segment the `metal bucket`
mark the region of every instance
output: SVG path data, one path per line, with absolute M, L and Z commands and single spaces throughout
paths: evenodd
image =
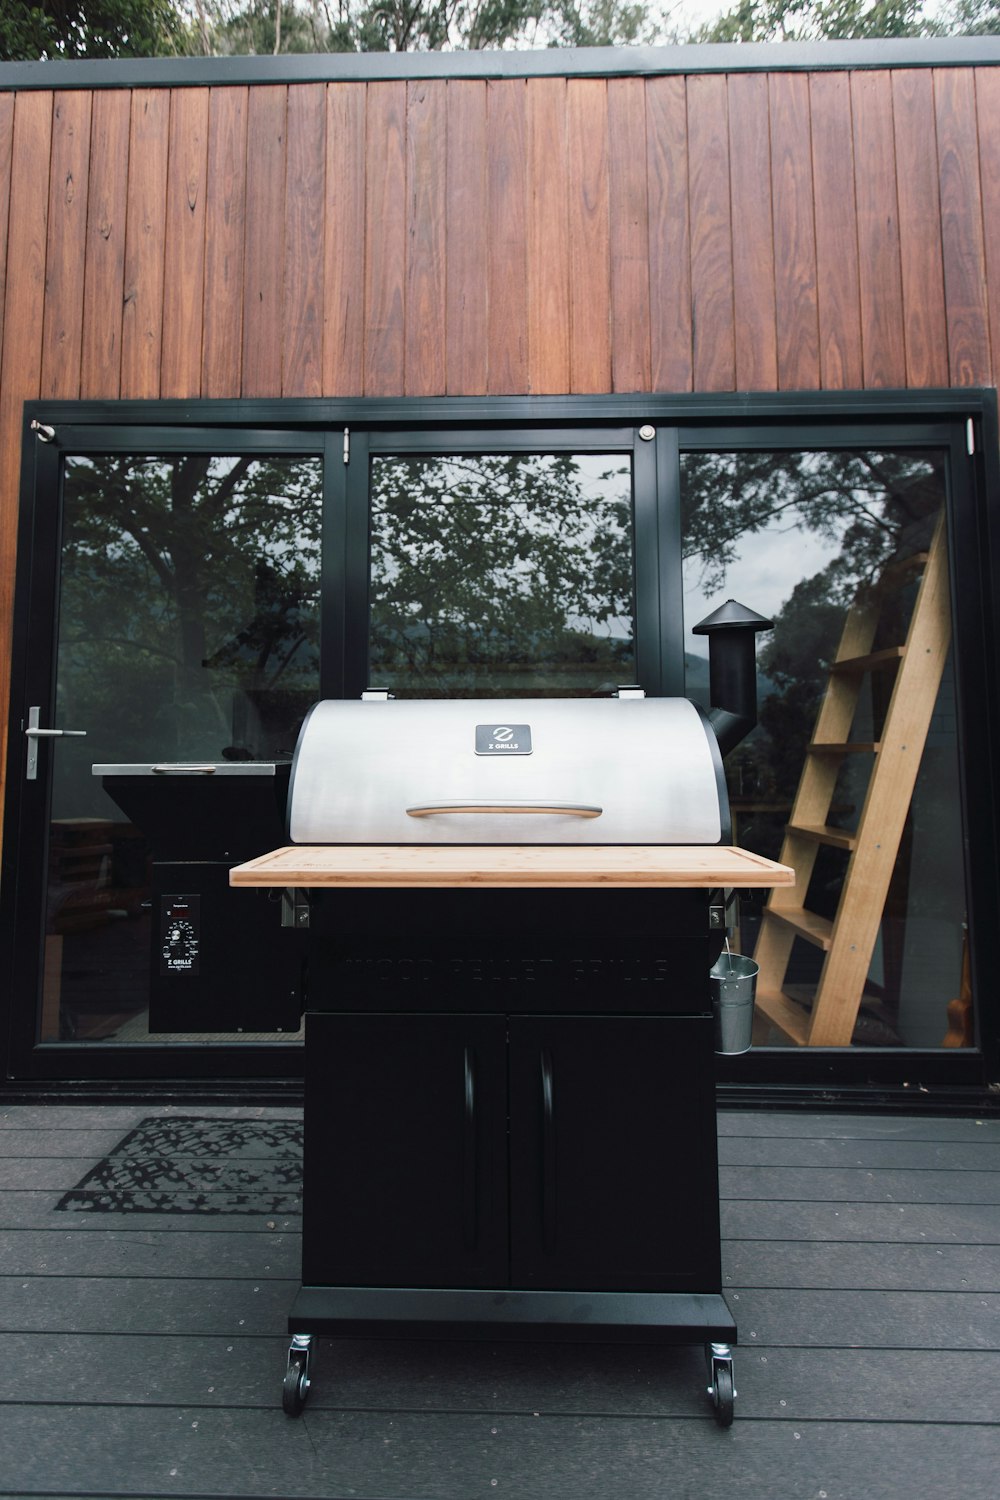
M 734 1055 L 746 1052 L 751 1046 L 753 1013 L 758 965 L 751 959 L 724 951 L 710 971 L 710 980 L 715 1028 L 715 1052 L 721 1054 Z

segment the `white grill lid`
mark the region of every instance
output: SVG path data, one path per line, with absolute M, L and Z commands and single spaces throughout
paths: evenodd
M 494 699 L 359 701 L 324 700 L 314 706 L 303 725 L 295 755 L 289 799 L 289 836 L 295 843 L 458 844 L 716 844 L 729 836 L 728 804 L 718 747 L 703 714 L 686 699 Z

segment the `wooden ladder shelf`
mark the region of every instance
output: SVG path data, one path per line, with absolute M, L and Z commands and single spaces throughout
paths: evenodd
M 890 569 L 877 586 L 861 593 L 849 610 L 786 830 L 779 862 L 796 870 L 796 886 L 774 890 L 763 913 L 763 923 L 754 956 L 760 968 L 756 997 L 759 1012 L 795 1043 L 808 1046 L 850 1045 L 950 644 L 950 609 L 944 512 L 942 508 L 928 552 Z M 883 600 L 901 582 L 901 567 L 924 566 L 905 643 L 887 650 L 872 650 Z M 872 769 L 857 829 L 852 833 L 828 824 L 838 775 L 844 756 L 861 753 L 872 756 Z M 832 921 L 803 907 L 818 851 L 822 844 L 850 851 L 837 912 Z M 850 737 L 864 675 L 896 666 L 896 675 L 879 742 L 859 744 Z M 806 1011 L 784 992 L 786 972 L 796 936 L 824 950 L 825 957 L 811 1010 Z

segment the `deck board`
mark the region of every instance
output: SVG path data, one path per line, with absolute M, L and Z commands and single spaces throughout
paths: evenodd
M 138 1106 L 0 1108 L 0 1364 L 1 1496 L 283 1496 L 300 1500 L 470 1500 L 503 1493 L 521 1500 L 660 1500 L 664 1493 L 738 1492 L 743 1500 L 799 1497 L 993 1496 L 998 1454 L 996 1396 L 1000 1370 L 1000 1121 L 949 1118 L 724 1111 L 719 1115 L 724 1282 L 741 1334 L 736 1356 L 737 1420 L 729 1433 L 716 1428 L 705 1400 L 700 1349 L 319 1340 L 310 1404 L 297 1422 L 279 1410 L 286 1318 L 299 1267 L 297 1110 Z

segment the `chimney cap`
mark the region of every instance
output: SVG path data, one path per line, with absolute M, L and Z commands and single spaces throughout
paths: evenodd
M 714 631 L 726 629 L 746 629 L 756 632 L 773 628 L 773 622 L 734 600 L 730 599 L 703 620 L 693 627 L 693 634 L 710 634 Z

